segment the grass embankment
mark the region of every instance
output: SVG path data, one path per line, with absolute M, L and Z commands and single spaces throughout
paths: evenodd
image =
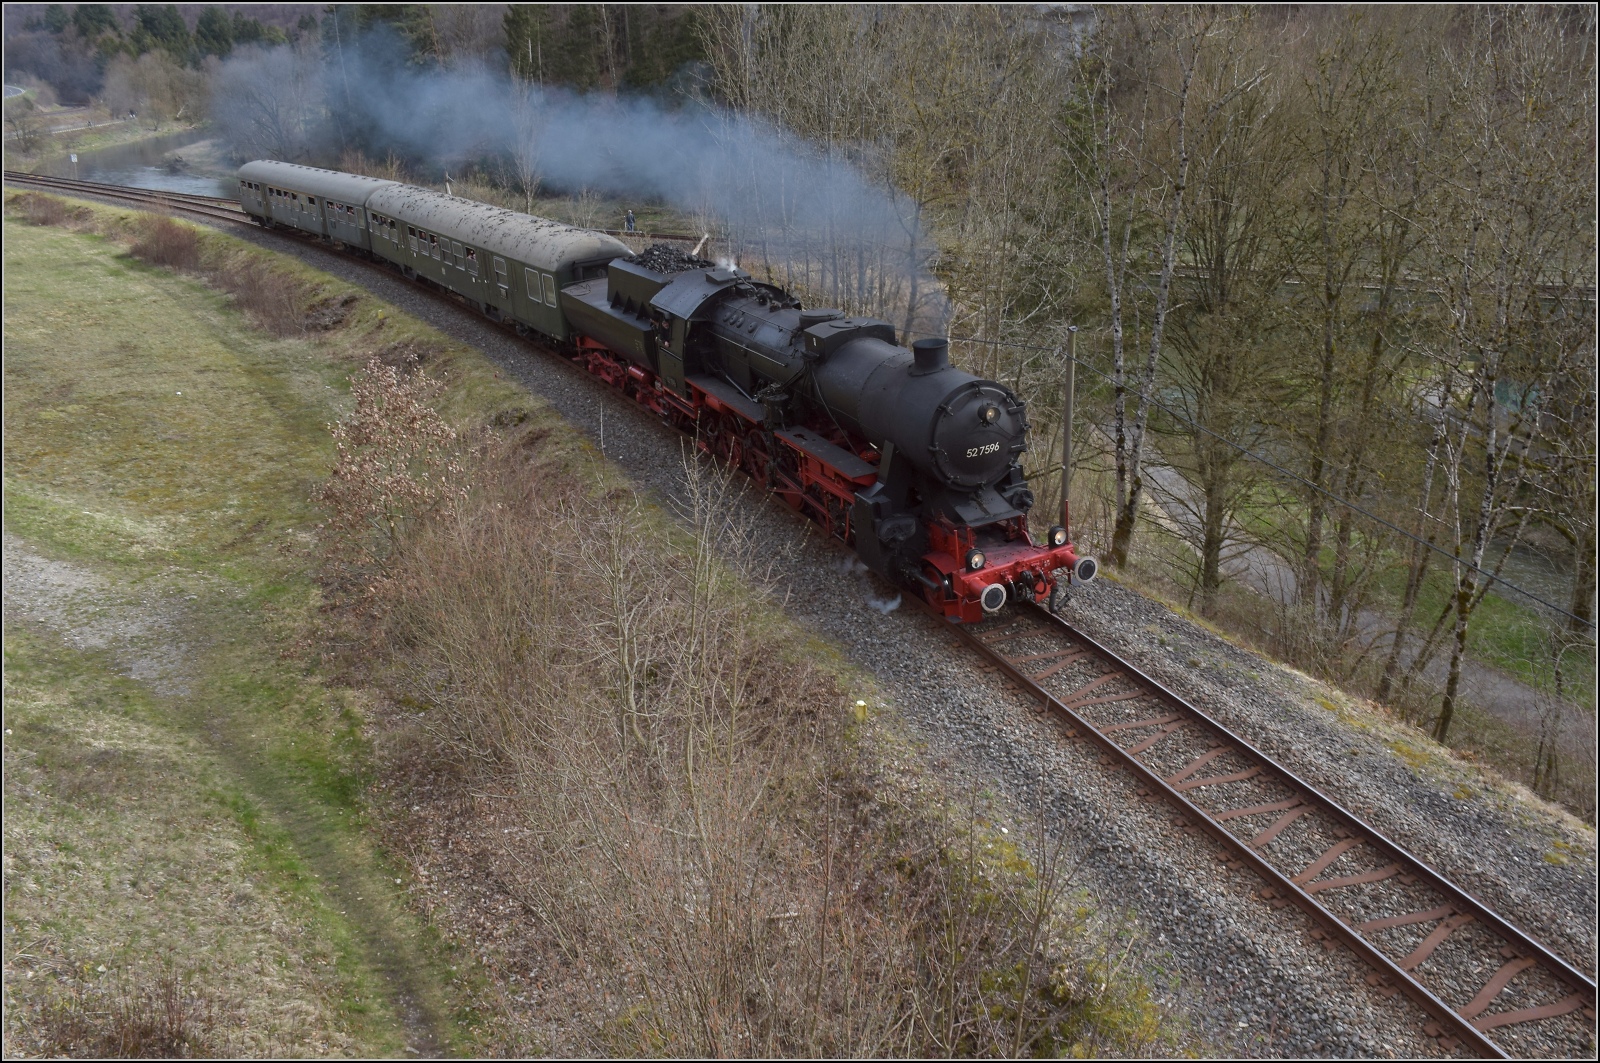
M 7 1051 L 105 1051 L 135 1023 L 125 1015 L 171 967 L 190 990 L 217 1007 L 219 1027 L 189 1049 L 268 1054 L 399 1054 L 408 1043 L 427 1051 L 466 1041 L 453 1022 L 449 975 L 404 906 L 404 882 L 378 856 L 361 826 L 366 757 L 358 703 L 285 655 L 304 639 L 319 599 L 303 550 L 317 515 L 307 498 L 332 461 L 326 423 L 337 416 L 351 362 L 373 346 L 434 342 L 405 321 L 377 322 L 377 308 L 323 279 L 232 241 L 196 238 L 196 264 L 250 275 L 267 310 L 276 286 L 344 314 L 338 330 L 275 336 L 255 326 L 222 294 L 126 255 L 116 238 L 134 234 L 133 215 L 94 207 L 44 213 L 114 237 L 6 221 L 5 497 L 7 530 L 94 586 L 84 594 L 52 599 L 59 628 L 98 631 L 94 652 L 70 650 L 46 626 L 7 623 Z M 127 673 L 156 675 L 155 682 L 129 682 Z
M 1123 945 L 1045 856 L 1044 872 L 911 765 L 916 759 L 861 677 L 800 633 L 748 586 L 760 564 L 726 565 L 731 542 L 713 482 L 685 527 L 647 503 L 544 409 L 496 381 L 486 362 L 332 281 L 216 235 L 18 196 L 33 218 L 119 235 L 148 258 L 188 268 L 236 292 L 234 304 L 197 283 L 134 263 L 101 237 L 8 224 L 8 397 L 27 414 L 7 424 L 8 524 L 35 547 L 160 604 L 190 655 L 187 693 L 134 696 L 115 648 L 86 657 L 61 653 L 43 628 L 16 632 L 17 672 L 38 704 L 68 705 L 84 735 L 125 710 L 156 746 L 141 785 L 198 823 L 209 813 L 241 856 L 204 874 L 248 873 L 319 950 L 268 952 L 307 1021 L 273 1051 L 391 1051 L 418 1029 L 462 1048 L 668 1054 L 1142 1052 L 1174 1044 L 1138 980 L 1120 969 Z M 367 386 L 418 355 L 441 384 L 432 403 L 479 447 L 461 456 L 472 487 L 393 537 L 343 552 L 345 606 L 317 623 L 309 497 L 333 463 L 324 425 L 342 409 L 344 376 L 368 354 Z M 227 914 L 185 914 L 177 888 L 146 899 L 145 923 L 109 907 L 91 935 L 74 923 L 99 897 L 65 871 L 36 897 L 11 880 L 7 964 L 41 976 L 13 982 L 16 1039 L 49 1031 L 45 1015 L 93 1012 L 73 987 L 96 984 L 102 944 L 139 934 L 138 956 L 172 955 L 209 1001 L 255 991 L 230 954 L 203 951 L 185 927 Z M 123 859 L 192 869 L 197 856 L 160 833 L 140 834 L 114 772 L 93 845 L 96 867 Z M 30 758 L 30 786 L 59 800 L 38 814 L 43 832 L 84 814 L 35 717 L 7 740 L 7 757 Z M 371 471 L 425 416 L 354 445 L 342 505 L 410 497 Z M 367 693 L 338 688 L 294 657 L 328 652 L 347 676 L 370 676 Z M 10 945 L 46 933 L 63 961 L 49 970 Z M 400 856 L 397 872 L 372 851 L 363 821 Z M 75 699 L 73 683 L 130 695 Z M 435 946 L 409 913 L 419 910 L 447 943 Z

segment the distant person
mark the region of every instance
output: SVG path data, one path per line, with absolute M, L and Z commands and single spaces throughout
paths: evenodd
M 636 231 L 636 220 L 633 212 L 630 208 L 626 213 L 625 222 L 625 232 L 632 233 Z

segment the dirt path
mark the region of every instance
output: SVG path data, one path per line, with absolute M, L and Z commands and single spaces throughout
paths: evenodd
M 6 620 L 41 625 L 57 633 L 74 649 L 109 653 L 121 675 L 139 682 L 176 710 L 219 756 L 239 784 L 291 840 L 295 853 L 319 880 L 328 904 L 346 919 L 361 953 L 355 959 L 378 977 L 402 1030 L 405 1050 L 426 1057 L 439 1056 L 447 1047 L 441 992 L 430 980 L 430 966 L 416 943 L 417 931 L 392 885 L 398 883 L 373 855 L 363 835 L 304 792 L 248 733 L 253 728 L 201 695 L 210 643 L 216 638 L 198 619 L 207 595 L 166 587 L 128 588 L 82 565 L 43 557 L 7 530 L 3 537 Z

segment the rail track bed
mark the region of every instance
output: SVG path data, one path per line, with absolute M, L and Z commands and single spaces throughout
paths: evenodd
M 1068 740 L 1096 750 L 1104 768 L 1129 775 L 1140 799 L 1171 808 L 1170 831 L 1206 839 L 1217 856 L 1210 869 L 1219 877 L 1249 877 L 1256 903 L 1303 911 L 1311 937 L 1327 950 L 1346 949 L 1368 968 L 1367 984 L 1384 997 L 1404 993 L 1419 1009 L 1418 1024 L 1448 1054 L 1493 1057 L 1571 1055 L 1571 1045 L 1592 1043 L 1595 1008 L 1594 981 L 1374 828 L 1242 738 L 1065 621 L 1036 606 L 1019 606 L 997 620 L 970 627 L 940 624 L 1043 711 L 1052 714 Z M 229 199 L 6 172 L 5 183 L 72 195 L 86 196 L 256 229 L 255 223 Z M 285 228 L 272 231 L 324 252 L 328 244 Z M 371 261 L 344 255 L 342 260 L 398 280 L 398 274 Z M 468 310 L 443 292 L 410 284 L 412 290 Z
M 1384 997 L 1403 993 L 1421 1009 L 1423 1029 L 1443 1050 L 1488 1057 L 1543 1056 L 1590 1035 L 1595 1012 L 1595 982 L 1412 854 L 1239 736 L 1075 627 L 1037 605 L 1021 605 L 984 624 L 949 629 L 1006 680 L 1058 720 L 1068 740 L 1097 748 L 1101 765 L 1133 776 L 1141 800 L 1166 803 L 1173 811 L 1171 831 L 1203 834 L 1216 845 L 1216 875 L 1255 875 L 1259 902 L 1278 908 L 1296 905 L 1310 918 L 1310 935 L 1328 949 L 1347 948 L 1370 969 L 1366 982 Z
M 9 184 L 72 195 L 85 195 L 164 211 L 249 225 L 250 217 L 233 201 L 226 198 L 113 185 L 4 170 L 3 180 Z

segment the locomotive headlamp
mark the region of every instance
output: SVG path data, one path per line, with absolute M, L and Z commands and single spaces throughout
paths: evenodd
M 965 561 L 967 568 L 971 571 L 976 571 L 982 569 L 986 562 L 986 556 L 981 550 L 973 549 L 966 554 Z
M 1000 411 L 995 405 L 986 405 L 981 412 L 982 421 L 987 424 L 992 424 L 997 420 Z
M 1048 532 L 1047 541 L 1051 547 L 1060 547 L 1066 545 L 1067 541 L 1067 530 L 1061 525 L 1051 526 Z

